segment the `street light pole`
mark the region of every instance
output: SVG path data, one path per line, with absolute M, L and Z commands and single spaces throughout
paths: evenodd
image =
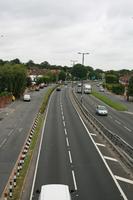
M 72 68 L 74 66 L 77 61 L 78 60 L 71 60 L 72 64 Z
M 79 52 L 77 53 L 82 55 L 82 64 L 84 67 L 84 56 L 90 54 L 87 52 L 85 53 L 81 52 L 83 53 Z
M 90 54 L 87 52 L 79 52 L 77 53 L 82 55 L 82 64 L 84 67 L 84 56 Z M 82 81 L 82 85 L 81 98 L 81 104 L 83 100 L 83 79 Z
M 78 60 L 71 60 L 72 64 L 72 67 L 74 67 L 74 66 L 77 61 Z M 72 89 L 73 87 L 73 76 L 72 78 Z

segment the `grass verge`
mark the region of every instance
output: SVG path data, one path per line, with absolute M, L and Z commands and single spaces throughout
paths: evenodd
M 110 99 L 107 97 L 95 91 L 93 91 L 92 94 L 94 96 L 102 101 L 111 107 L 119 111 L 126 111 L 127 109 L 127 108 L 124 104 L 115 102 Z

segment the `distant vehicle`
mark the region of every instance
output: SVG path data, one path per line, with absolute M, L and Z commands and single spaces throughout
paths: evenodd
M 77 86 L 77 93 L 82 93 L 82 83 L 78 83 Z
M 61 91 L 61 87 L 58 87 L 57 86 L 56 91 Z
M 40 86 L 41 89 L 43 89 L 45 85 L 44 83 L 41 83 Z
M 96 109 L 96 114 L 106 116 L 108 115 L 108 111 L 106 107 L 102 105 L 98 105 Z
M 39 195 L 39 200 L 71 200 L 71 196 L 70 194 L 68 185 L 58 184 L 49 184 L 47 185 L 43 185 L 41 188 L 40 197 Z
M 39 86 L 36 86 L 35 91 L 39 91 L 40 90 Z
M 28 94 L 24 94 L 23 99 L 25 101 L 30 101 L 31 100 L 31 96 Z
M 105 90 L 101 85 L 99 89 L 100 92 L 104 92 Z
M 78 83 L 78 85 L 76 86 L 81 87 L 82 85 L 82 83 Z
M 92 88 L 90 84 L 84 84 L 84 93 L 86 94 L 90 94 L 92 92 Z

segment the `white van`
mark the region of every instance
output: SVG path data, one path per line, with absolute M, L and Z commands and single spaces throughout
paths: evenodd
M 43 185 L 41 188 L 40 197 L 39 195 L 39 200 L 71 200 L 71 196 L 70 194 L 68 185 L 58 184 L 49 184 L 47 185 Z
M 86 94 L 90 94 L 92 92 L 92 88 L 90 84 L 84 84 L 84 93 Z

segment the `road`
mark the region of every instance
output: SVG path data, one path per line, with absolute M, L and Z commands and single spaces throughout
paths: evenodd
M 87 128 L 80 116 L 77 112 L 73 106 L 69 97 L 68 88 L 65 87 L 61 92 L 54 92 L 51 98 L 44 127 L 42 138 L 42 142 L 40 145 L 40 152 L 38 156 L 38 161 L 33 183 L 33 194 L 31 191 L 31 198 L 29 199 L 37 200 L 38 198 L 37 190 L 40 190 L 41 185 L 54 183 L 59 184 L 65 184 L 69 185 L 70 190 L 73 189 L 76 191 L 72 195 L 72 199 L 83 200 L 89 200 L 87 199 L 96 200 L 102 199 L 107 200 L 132 200 L 133 182 L 125 173 L 122 168 L 118 160 L 112 157 L 111 153 L 107 150 L 106 144 L 100 143 L 98 137 L 93 130 Z
M 124 140 L 129 144 L 132 146 L 133 146 L 133 124 L 132 126 L 133 120 L 133 115 L 130 114 L 126 112 L 123 112 L 117 111 L 113 109 L 108 106 L 108 111 L 109 113 L 107 117 L 103 116 L 99 116 L 95 114 L 96 108 L 96 107 L 98 104 L 105 105 L 105 104 L 91 95 L 83 95 L 83 103 L 90 113 L 96 117 L 102 124 L 114 133 L 121 137 Z M 80 96 L 82 95 L 78 94 L 77 95 L 79 99 L 81 98 Z
M 31 92 L 31 102 L 23 102 L 23 100 L 17 100 L 13 103 L 11 104 L 7 107 L 1 110 L 0 115 L 0 166 L 0 196 L 6 184 L 13 167 L 17 159 L 25 140 L 30 129 L 34 119 L 39 109 L 44 95 L 47 90 L 47 88 L 46 88 L 36 92 Z

